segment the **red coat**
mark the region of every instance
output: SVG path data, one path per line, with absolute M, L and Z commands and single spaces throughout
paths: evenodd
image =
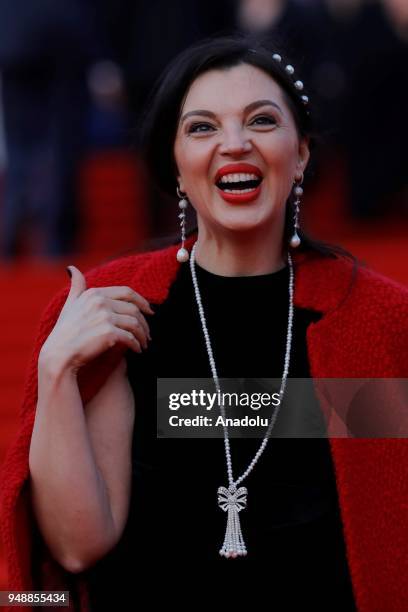
M 408 340 L 407 335 L 408 290 L 394 282 L 360 266 L 352 284 L 352 264 L 344 259 L 333 259 L 314 254 L 296 253 L 294 306 L 320 311 L 323 317 L 308 327 L 307 346 L 312 378 L 402 378 L 407 377 Z M 358 612 L 406 612 L 408 608 L 408 442 L 403 439 L 357 439 L 329 438 L 334 465 L 348 561 Z M 39 350 L 53 328 L 68 291 L 66 286 L 49 304 L 42 317 L 26 380 L 18 433 L 8 452 L 2 472 L 1 485 L 2 499 L 0 521 L 8 565 L 10 590 L 70 590 L 81 594 L 80 611 L 87 610 L 87 591 L 80 574 L 69 574 L 52 558 L 41 537 L 32 516 L 28 493 L 28 455 L 37 399 L 37 363 Z M 119 285 L 130 286 L 155 305 L 163 302 L 180 266 L 175 257 L 178 245 L 156 251 L 124 257 L 94 269 L 85 275 L 88 287 Z M 127 348 L 123 345 L 116 345 L 82 368 L 77 375 L 83 404 L 88 402 L 100 388 Z M 190 249 L 196 237 L 192 235 L 185 246 Z M 38 577 L 33 582 L 33 563 Z

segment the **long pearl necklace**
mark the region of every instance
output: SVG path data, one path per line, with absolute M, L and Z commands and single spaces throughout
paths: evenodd
M 289 368 L 292 338 L 294 275 L 291 255 L 288 252 L 289 274 L 289 305 L 286 347 L 283 372 L 279 394 L 280 401 L 273 415 L 261 444 L 253 459 L 240 477 L 234 480 L 232 466 L 231 452 L 224 406 L 221 401 L 220 408 L 223 419 L 224 440 L 228 481 L 228 487 L 218 487 L 218 505 L 227 515 L 227 526 L 223 545 L 219 551 L 220 555 L 229 558 L 234 558 L 247 555 L 247 549 L 242 534 L 239 517 L 239 512 L 246 507 L 247 499 L 247 488 L 239 486 L 250 473 L 255 466 L 266 447 L 270 434 L 275 423 L 284 394 Z M 195 256 L 196 242 L 193 246 L 190 258 L 190 265 L 196 300 L 199 312 L 212 374 L 217 392 L 220 398 L 220 387 L 214 358 L 198 285 L 195 268 Z

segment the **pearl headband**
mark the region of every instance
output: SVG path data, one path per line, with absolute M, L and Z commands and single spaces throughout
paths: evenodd
M 304 83 L 300 80 L 295 80 L 294 83 L 294 87 L 300 92 L 302 92 L 304 88 Z M 292 65 L 289 64 L 285 66 L 285 71 L 288 75 L 292 76 L 294 74 L 295 70 Z M 300 98 L 303 104 L 306 105 L 309 103 L 309 99 L 307 95 L 301 94 Z M 282 56 L 275 52 L 272 56 L 276 62 L 281 63 L 282 61 Z M 250 49 L 248 50 L 254 53 L 258 53 L 256 49 Z M 306 111 L 308 115 L 310 111 Z

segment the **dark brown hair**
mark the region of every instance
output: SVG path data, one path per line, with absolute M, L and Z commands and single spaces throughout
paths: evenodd
M 307 137 L 309 141 L 309 148 L 313 149 L 319 139 L 314 126 L 312 101 L 305 105 L 300 96 L 308 94 L 307 88 L 300 92 L 294 85 L 296 79 L 285 71 L 285 66 L 292 63 L 285 51 L 270 41 L 264 40 L 248 35 L 237 35 L 227 36 L 206 39 L 186 49 L 173 60 L 158 80 L 147 103 L 145 111 L 142 115 L 140 128 L 141 140 L 140 146 L 148 170 L 159 189 L 173 197 L 176 197 L 177 173 L 174 155 L 174 145 L 182 104 L 193 81 L 200 75 L 212 69 L 226 69 L 242 64 L 249 64 L 262 70 L 272 77 L 280 86 L 293 116 L 299 138 Z M 340 255 L 353 257 L 341 247 L 313 240 L 300 229 L 301 249 L 313 249 L 325 255 L 333 257 Z M 293 191 L 287 200 L 284 239 L 288 241 L 293 231 L 294 197 Z M 281 55 L 283 61 L 279 62 L 272 57 L 275 52 Z M 179 236 L 168 237 L 176 243 L 180 240 Z M 297 76 L 299 73 L 297 64 L 293 63 Z M 189 231 L 188 235 L 197 230 L 195 226 Z

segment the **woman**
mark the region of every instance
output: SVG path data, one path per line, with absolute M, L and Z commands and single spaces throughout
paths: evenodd
M 286 378 L 404 377 L 407 340 L 403 316 L 407 309 L 407 291 L 396 284 L 356 265 L 333 249 L 309 241 L 300 228 L 301 184 L 309 161 L 312 130 L 311 102 L 295 68 L 283 56 L 245 38 L 207 40 L 180 55 L 162 78 L 144 120 L 146 158 L 161 188 L 180 196 L 181 244 L 113 261 L 84 275 L 70 265 L 71 287 L 57 296 L 44 314 L 25 391 L 21 430 L 4 468 L 3 528 L 14 588 L 69 588 L 74 605 L 82 610 L 126 607 L 141 598 L 146 580 L 156 568 L 161 580 L 168 579 L 162 594 L 168 604 L 175 587 L 178 604 L 185 599 L 191 577 L 232 579 L 226 598 L 217 601 L 232 604 L 235 591 L 247 595 L 248 562 L 256 569 L 261 603 L 269 601 L 263 587 L 273 579 L 271 596 L 285 596 L 286 605 L 313 604 L 314 609 L 404 610 L 408 602 L 405 507 L 408 451 L 404 440 L 279 439 L 279 434 L 258 452 L 260 439 L 156 439 L 156 378 L 212 378 L 218 390 L 220 377 L 279 378 L 283 395 Z M 314 396 L 311 406 L 312 421 L 325 431 L 327 401 Z M 197 213 L 197 229 L 185 237 L 185 212 L 190 203 Z M 30 555 L 20 550 L 27 537 L 32 544 Z M 288 410 L 302 410 L 299 398 Z

